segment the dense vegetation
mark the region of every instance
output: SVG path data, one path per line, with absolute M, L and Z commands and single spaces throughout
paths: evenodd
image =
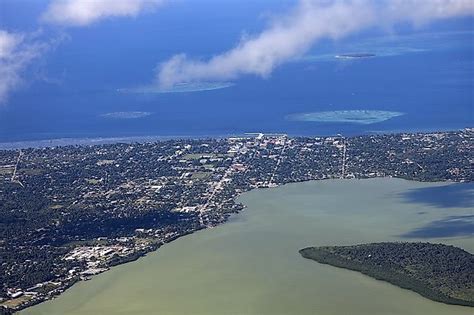
M 346 246 L 309 247 L 300 250 L 300 254 L 304 257 L 321 263 L 352 270 L 358 271 L 379 280 L 384 280 L 400 287 L 412 290 L 430 299 L 449 304 L 454 304 L 474 307 L 474 255 L 456 247 L 441 244 L 423 243 L 392 243 L 388 242 Z

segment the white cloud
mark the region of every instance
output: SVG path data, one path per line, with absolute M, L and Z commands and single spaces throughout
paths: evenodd
M 319 40 L 326 38 L 336 39 L 373 26 L 389 26 L 406 21 L 417 24 L 440 18 L 448 18 L 463 15 L 472 15 L 474 11 L 474 0 L 336 0 L 332 1 L 322 0 L 300 0 L 297 6 L 288 14 L 277 19 L 267 28 L 255 36 L 242 39 L 233 49 L 206 60 L 193 60 L 182 54 L 176 55 L 159 66 L 157 70 L 157 83 L 163 87 L 170 87 L 177 83 L 201 81 L 234 79 L 243 75 L 251 75 L 267 76 L 279 65 L 305 53 Z
M 22 41 L 22 36 L 9 33 L 3 30 L 0 30 L 0 58 L 5 58 L 9 56 L 14 50 L 17 45 Z
M 134 17 L 145 10 L 153 9 L 166 0 L 53 0 L 41 18 L 43 22 L 68 26 L 85 26 L 106 18 L 115 17 Z
M 55 41 L 45 42 L 37 39 L 35 34 L 12 33 L 4 30 L 0 30 L 0 104 L 6 102 L 10 93 L 21 85 L 24 81 L 22 75 L 26 68 L 33 62 L 40 57 L 53 45 Z
M 388 3 L 388 7 L 389 17 L 393 20 L 407 20 L 414 23 L 421 23 L 428 22 L 434 19 L 450 18 L 460 16 L 466 16 L 474 14 L 474 0 L 390 0 Z

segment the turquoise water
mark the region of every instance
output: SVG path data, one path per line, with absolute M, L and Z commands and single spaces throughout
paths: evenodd
M 387 111 L 365 110 L 348 110 L 344 111 L 329 111 L 306 113 L 293 114 L 286 117 L 288 120 L 295 121 L 309 122 L 332 123 L 340 123 L 365 124 L 365 125 L 378 123 L 400 116 L 404 115 L 404 113 Z

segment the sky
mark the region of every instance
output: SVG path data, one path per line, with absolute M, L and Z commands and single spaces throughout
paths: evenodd
M 400 25 L 409 25 L 417 29 L 435 21 L 474 15 L 474 1 L 470 0 L 297 0 L 283 2 L 277 8 L 268 1 L 259 1 L 262 12 L 259 18 L 260 28 L 248 30 L 248 25 L 241 25 L 240 36 L 230 39 L 227 47 L 222 50 L 213 51 L 206 55 L 194 55 L 187 51 L 174 51 L 165 59 L 156 58 L 155 66 L 150 71 L 154 74 L 148 85 L 164 88 L 170 88 L 178 84 L 230 80 L 251 76 L 264 79 L 279 67 L 305 54 L 324 40 L 337 40 L 373 28 L 389 33 Z M 14 8 L 33 7 L 28 13 L 19 12 L 14 23 L 0 23 L 0 106 L 7 106 L 14 93 L 28 88 L 28 81 L 34 68 L 45 61 L 53 52 L 66 49 L 74 39 L 74 33 L 80 30 L 93 32 L 98 25 L 112 21 L 138 22 L 145 16 L 163 17 L 160 13 L 174 6 L 184 10 L 191 0 L 57 0 L 25 1 L 17 7 L 13 4 L 14 0 L 4 0 L 0 5 L 0 20 L 9 21 Z M 159 40 L 165 35 L 158 32 L 150 40 Z M 208 9 L 212 10 L 213 2 L 202 1 Z M 223 14 L 207 10 L 207 14 Z M 226 6 L 214 5 L 224 11 Z M 249 5 L 247 1 L 242 1 L 242 6 Z M 193 27 L 182 22 L 182 27 Z M 169 21 L 180 25 L 182 21 Z

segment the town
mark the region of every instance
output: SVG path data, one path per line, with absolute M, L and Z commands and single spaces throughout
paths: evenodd
M 0 151 L 0 278 L 0 312 L 16 311 L 54 297 L 78 281 L 85 280 L 116 265 L 134 260 L 181 236 L 221 224 L 245 207 L 235 199 L 242 193 L 257 188 L 269 188 L 300 181 L 332 179 L 359 179 L 377 177 L 393 177 L 422 181 L 444 181 L 471 182 L 474 178 L 474 128 L 450 132 L 410 133 L 345 137 L 340 135 L 329 137 L 291 137 L 281 134 L 259 134 L 221 139 L 189 139 L 169 140 L 150 143 L 124 143 L 83 146 L 67 146 Z

